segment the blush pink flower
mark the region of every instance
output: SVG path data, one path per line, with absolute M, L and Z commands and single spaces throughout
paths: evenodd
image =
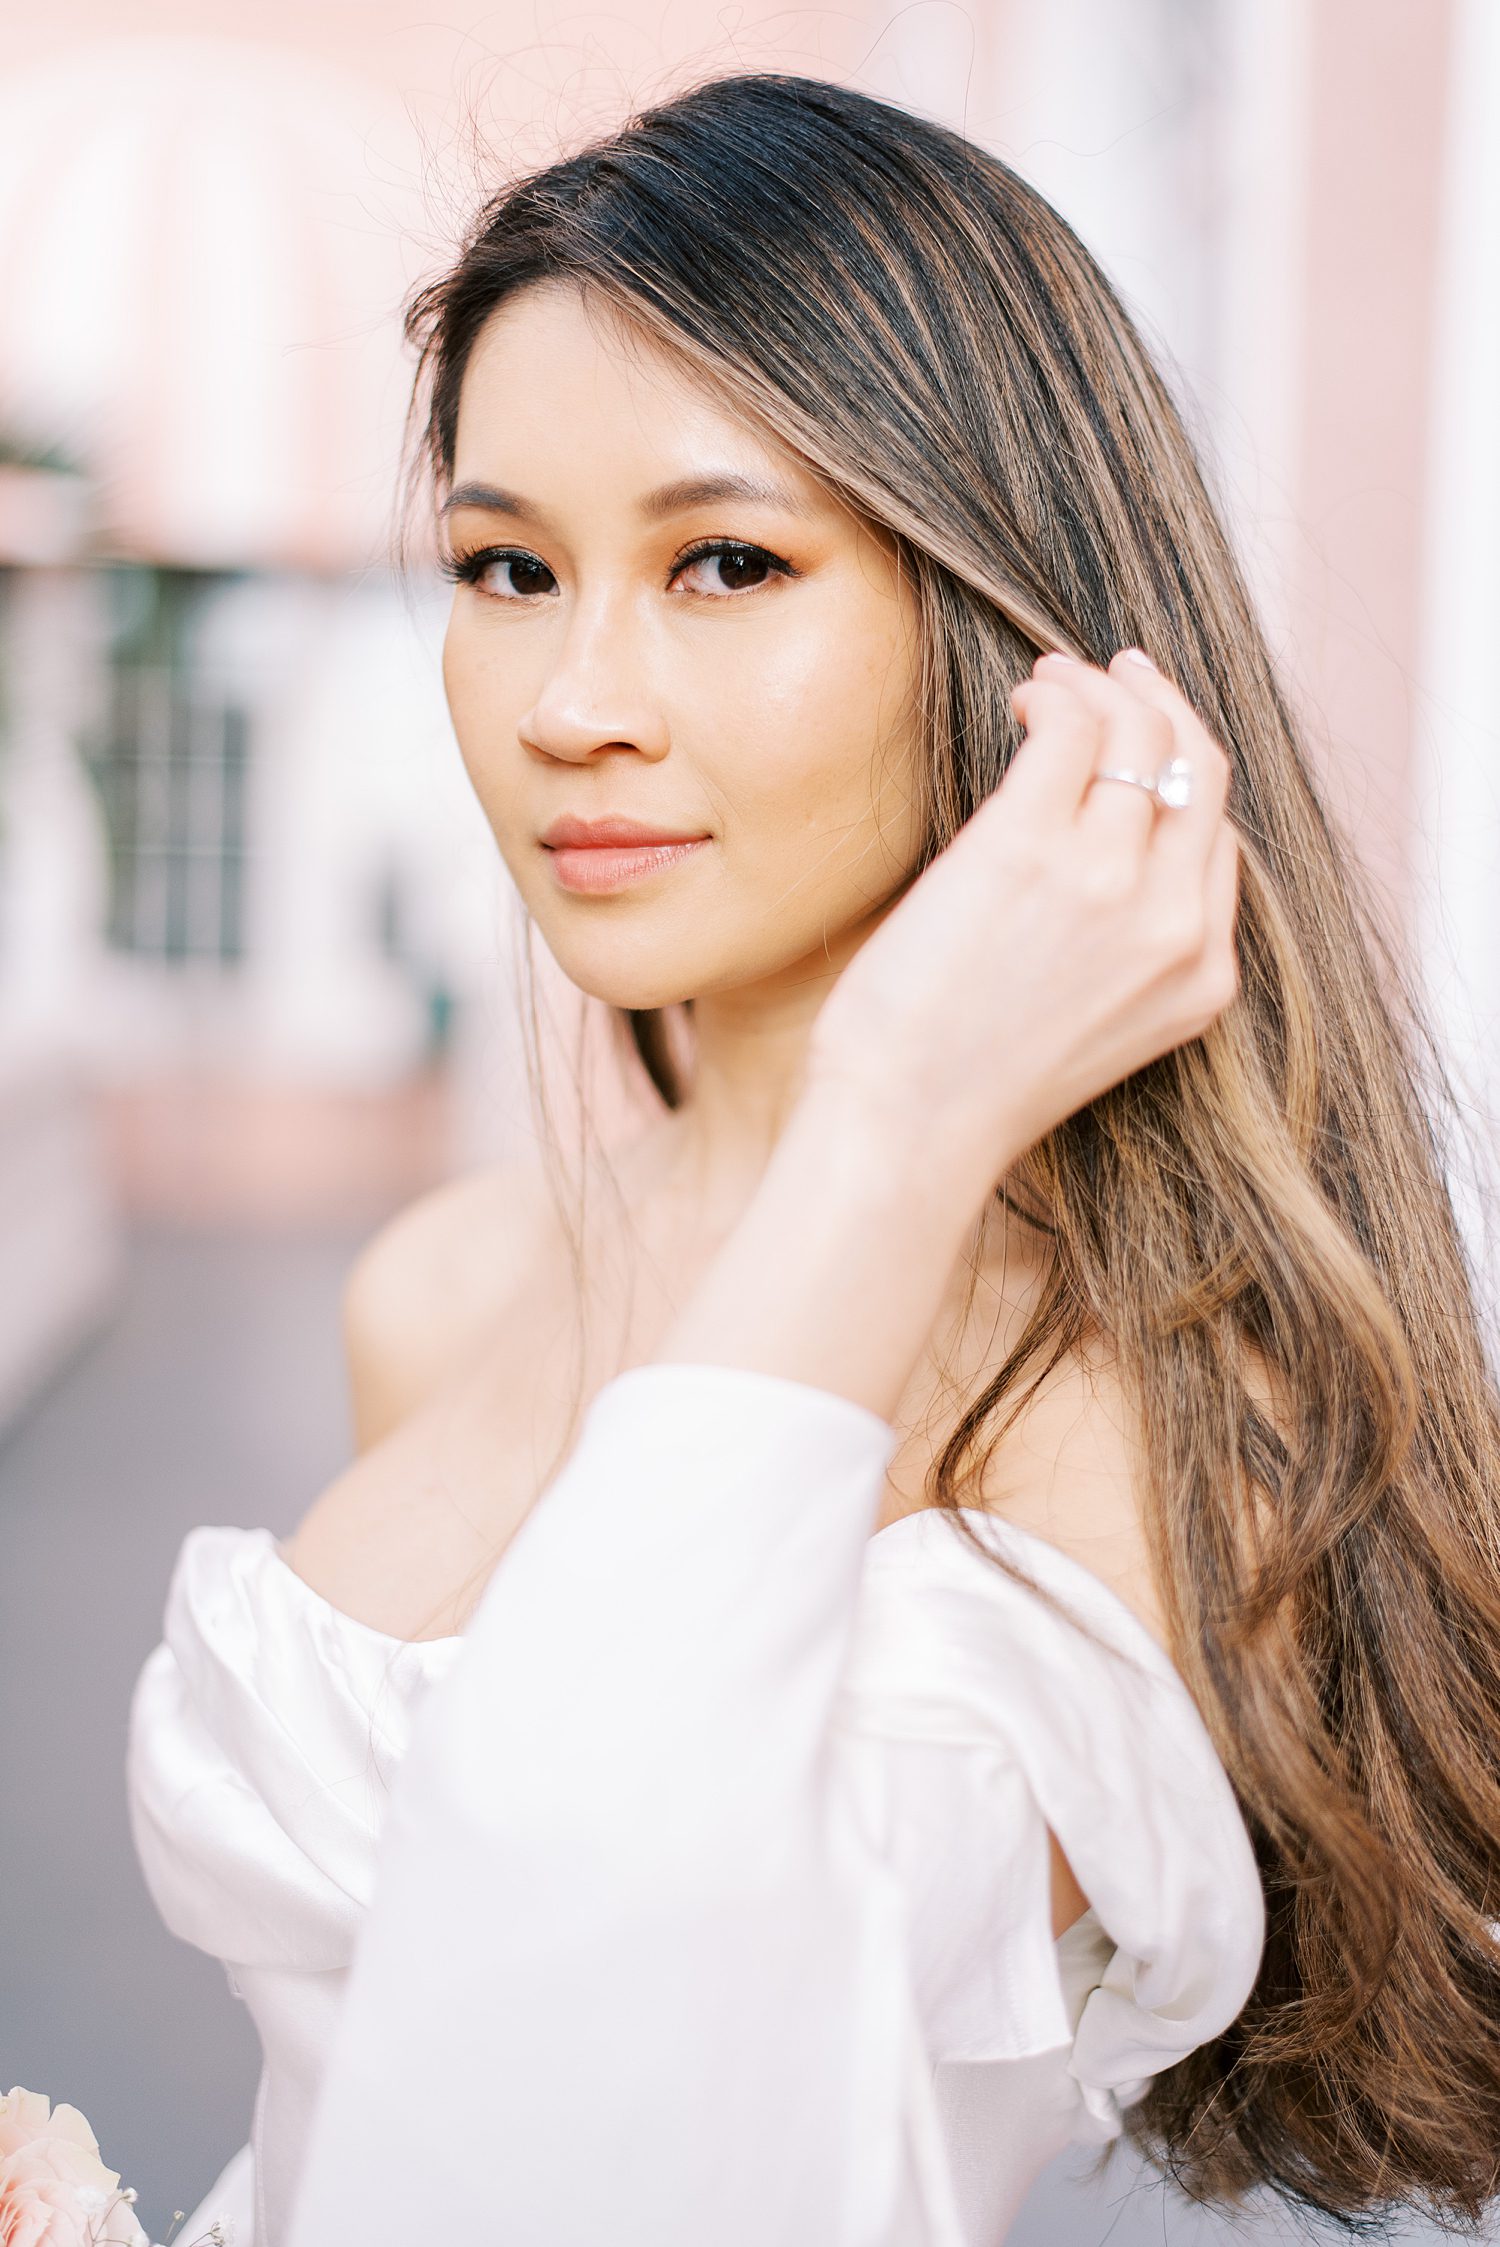
M 81 2112 L 65 2103 L 51 2111 L 48 2097 L 15 2087 L 0 2099 L 0 2247 L 150 2247 L 130 2202 L 119 2191 L 119 2174 L 104 2167 L 95 2137 Z

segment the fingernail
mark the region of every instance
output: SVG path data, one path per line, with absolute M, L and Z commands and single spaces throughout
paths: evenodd
M 1080 667 L 1078 659 L 1061 651 L 1054 650 L 1045 652 L 1038 660 L 1055 662 Z
M 1141 649 L 1134 647 L 1129 647 L 1119 651 L 1122 658 L 1154 671 L 1158 668 Z

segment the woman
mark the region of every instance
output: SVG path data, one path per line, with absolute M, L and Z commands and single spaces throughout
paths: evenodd
M 626 1019 L 659 1113 L 566 1223 L 524 1177 L 472 1181 L 407 1215 L 361 1259 L 348 1298 L 362 1453 L 279 1551 L 265 1531 L 194 1531 L 132 1717 L 136 1834 L 169 1921 L 226 1959 L 267 2048 L 253 2146 L 198 2221 L 253 2179 L 258 2247 L 434 2237 L 641 2247 L 992 2247 L 1053 2151 L 1126 2130 L 1194 2196 L 1234 2203 L 1261 2186 L 1348 2220 L 1410 2205 L 1471 2221 L 1493 2192 L 1500 2133 L 1497 1404 L 1417 1072 L 1420 1047 L 1314 795 L 1262 641 L 1172 406 L 1108 284 L 1057 217 L 1001 164 L 936 125 L 814 81 L 752 76 L 702 86 L 501 195 L 411 319 L 453 604 L 444 677 L 466 766 L 532 919 L 567 975 Z

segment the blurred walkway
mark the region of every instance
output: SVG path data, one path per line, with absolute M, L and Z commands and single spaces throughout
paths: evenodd
M 261 1239 L 153 1232 L 132 1239 L 118 1314 L 0 1447 L 0 1708 L 0 1848 L 5 1940 L 0 1945 L 0 2088 L 20 2083 L 83 2108 L 108 2163 L 139 2189 L 141 2217 L 154 2241 L 164 2239 L 174 2208 L 191 2208 L 247 2133 L 258 2060 L 255 2035 L 219 1964 L 166 1934 L 145 1892 L 128 1833 L 123 1778 L 125 1713 L 136 1673 L 159 1636 L 166 1586 L 180 1538 L 197 1523 L 265 1524 L 282 1535 L 349 1454 L 337 1301 L 355 1239 Z
M 191 2208 L 247 2134 L 257 2066 L 256 2039 L 218 1964 L 166 1935 L 144 1890 L 129 1838 L 123 1790 L 124 1718 L 136 1672 L 159 1636 L 166 1585 L 180 1538 L 198 1523 L 262 1524 L 283 1535 L 349 1454 L 337 1298 L 358 1236 L 246 1238 L 149 1230 L 132 1238 L 118 1315 L 0 1448 L 0 1709 L 0 1851 L 5 1940 L 0 1945 L 0 2089 L 19 2083 L 80 2106 L 98 2133 L 106 2160 L 140 2191 L 140 2214 L 153 2240 L 164 2240 L 174 2208 Z M 1108 2182 L 1084 2185 L 1085 2159 L 1043 2178 L 1008 2247 L 1269 2247 L 1304 2235 L 1271 2220 L 1235 2227 L 1171 2201 L 1123 2156 Z

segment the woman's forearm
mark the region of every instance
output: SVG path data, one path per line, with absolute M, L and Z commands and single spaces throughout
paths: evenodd
M 831 1093 L 806 1097 L 784 1130 L 751 1203 L 654 1353 L 656 1362 L 719 1364 L 783 1376 L 837 1393 L 890 1419 L 930 1333 L 956 1261 L 973 1237 L 987 1193 L 1020 1148 L 958 1158 L 917 1129 L 873 1120 Z

